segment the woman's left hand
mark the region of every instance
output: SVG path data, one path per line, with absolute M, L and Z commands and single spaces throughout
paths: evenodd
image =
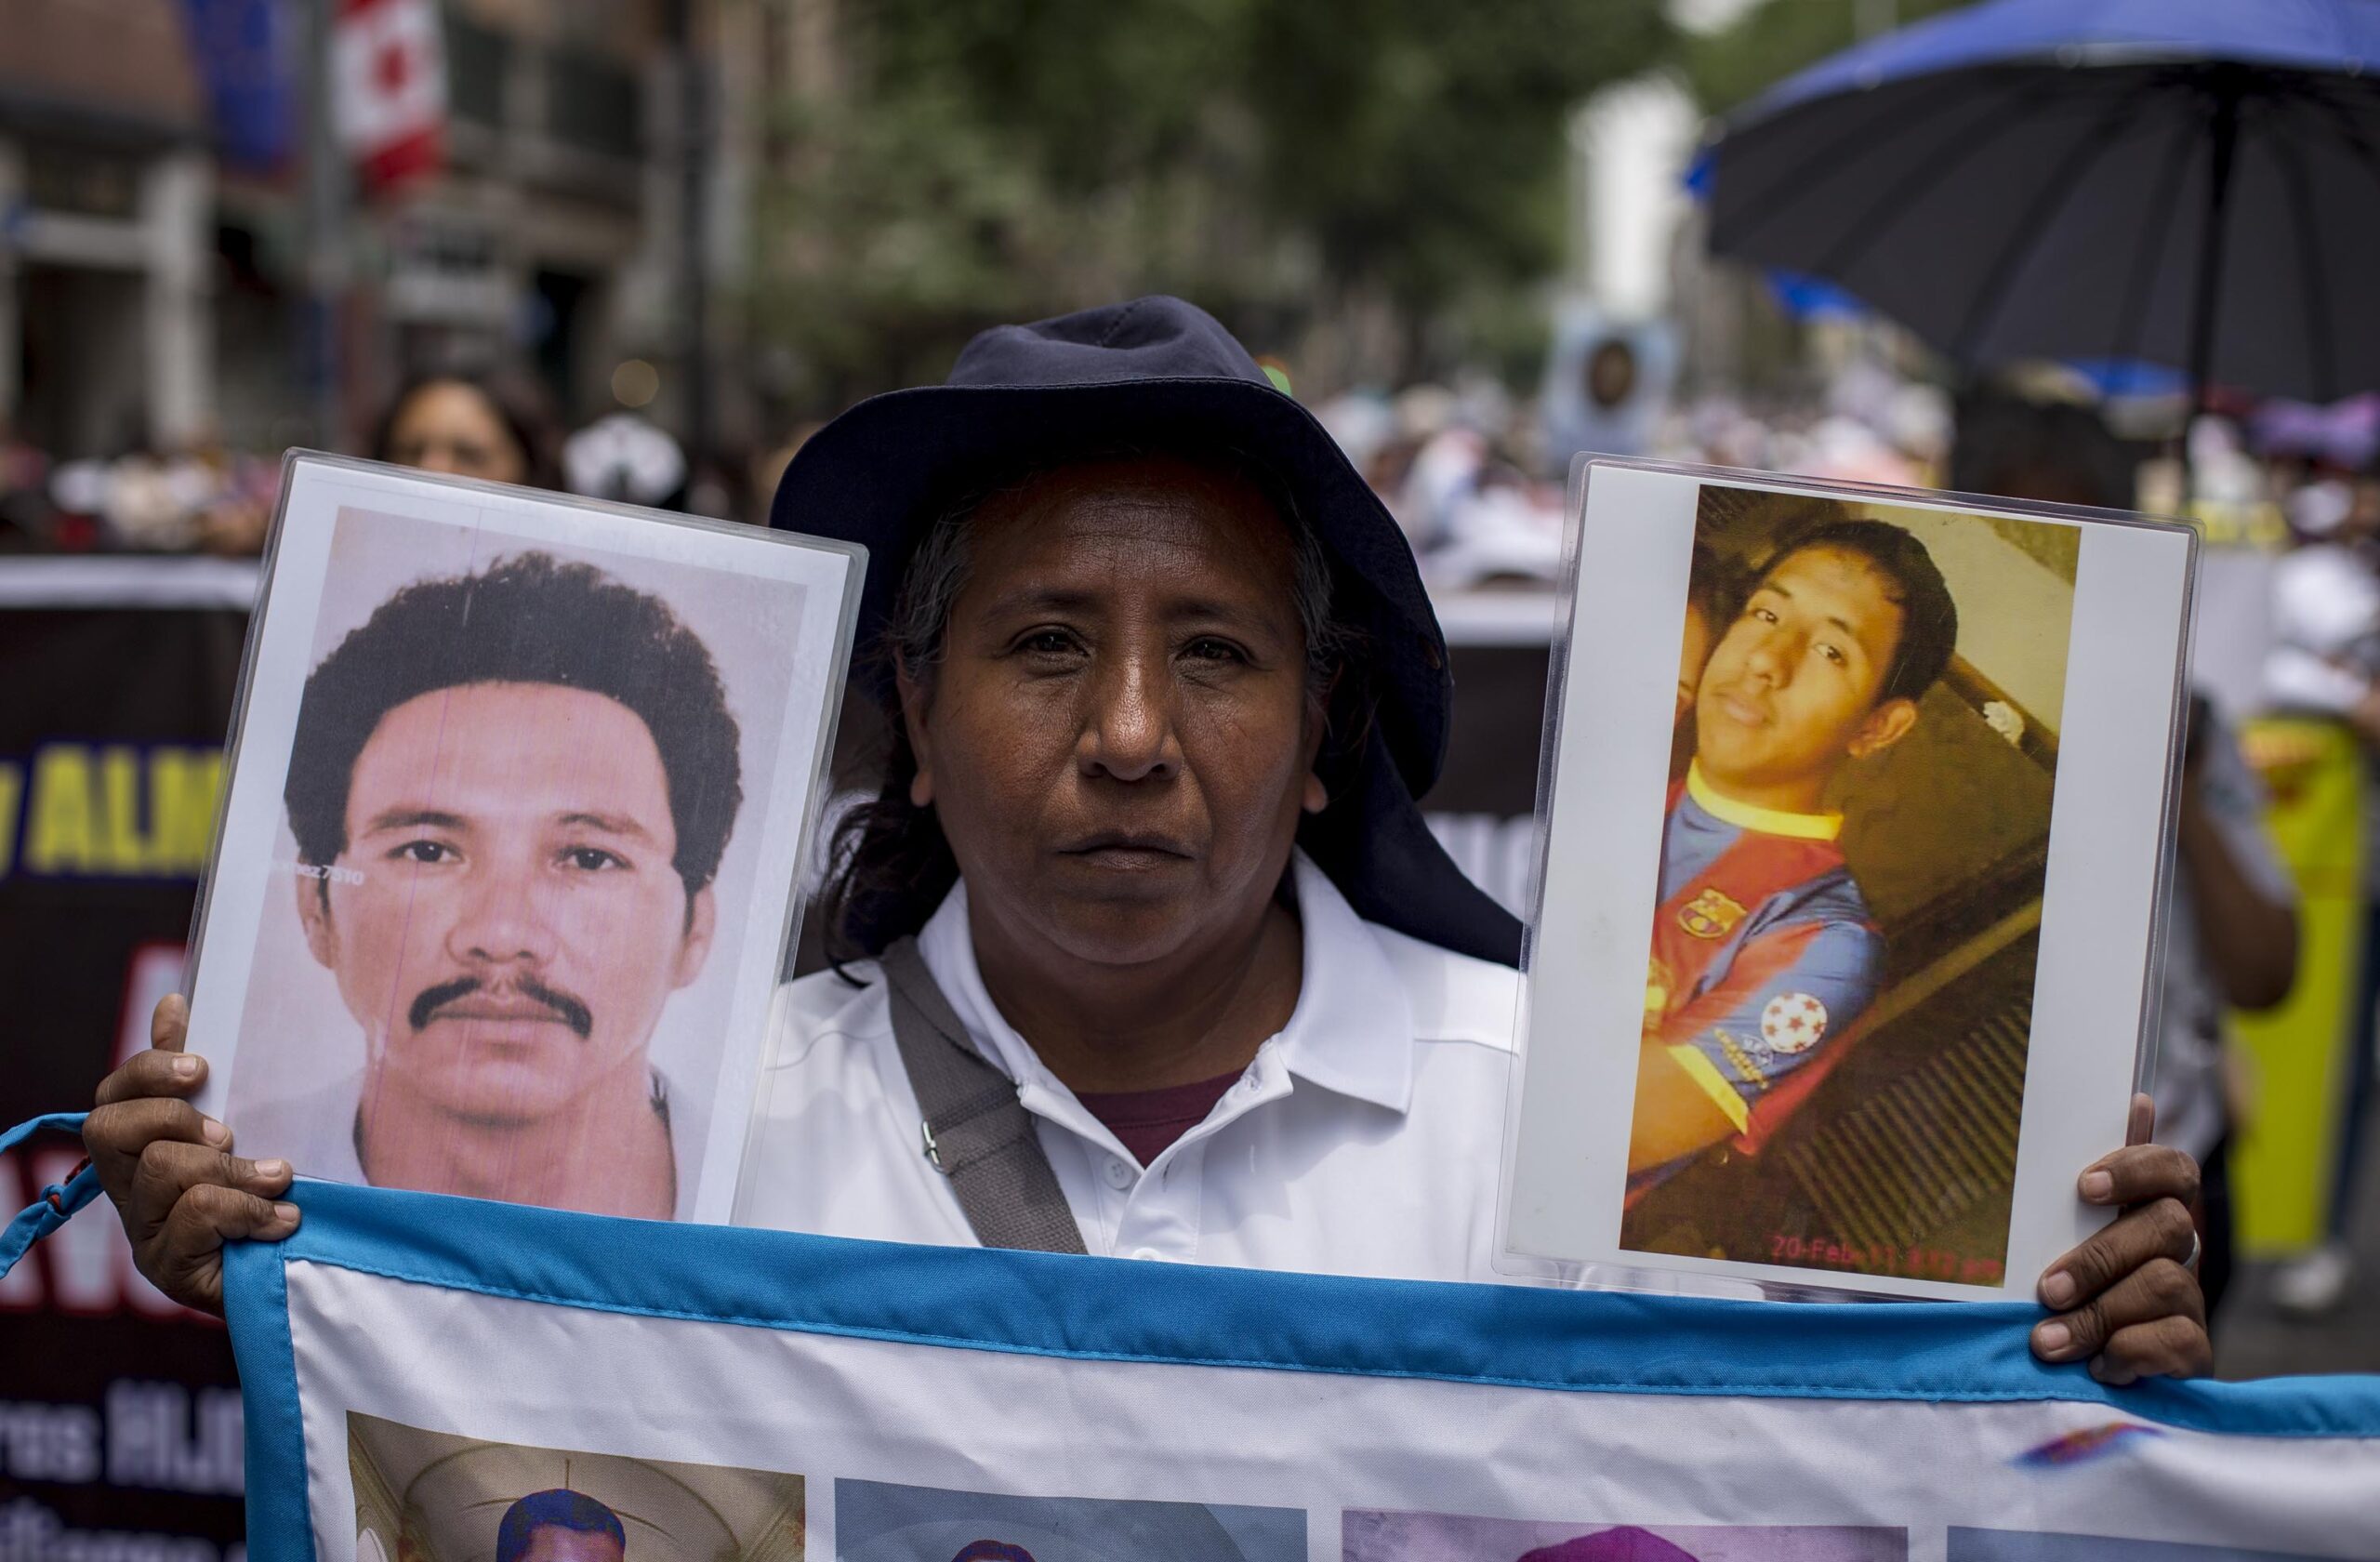
M 2124 1213 L 2047 1268 L 2038 1285 L 2040 1298 L 2056 1315 L 2034 1327 L 2030 1342 L 2036 1356 L 2054 1364 L 2088 1358 L 2094 1377 L 2119 1386 L 2152 1375 L 2195 1376 L 2212 1371 L 2213 1355 L 2202 1291 L 2193 1269 L 2198 1245 L 2191 1211 L 2200 1186 L 2198 1163 L 2186 1152 L 2148 1143 L 2154 1124 L 2154 1103 L 2146 1095 L 2134 1096 L 2126 1146 L 2092 1164 L 2081 1175 L 2078 1191 L 2087 1203 L 2121 1207 Z

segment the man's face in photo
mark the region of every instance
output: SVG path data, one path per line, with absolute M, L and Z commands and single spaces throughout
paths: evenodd
M 1899 698 L 1877 702 L 1898 646 L 1905 614 L 1890 594 L 1889 581 L 1871 562 L 1854 551 L 1822 547 L 1793 552 L 1771 569 L 1714 647 L 1696 695 L 1698 758 L 1707 777 L 1752 786 L 1772 786 L 1831 773 L 1845 758 L 1871 753 L 1897 740 L 1916 720 L 1914 702 Z
M 445 1109 L 483 1121 L 530 1121 L 560 1109 L 643 1050 L 669 995 L 700 974 L 716 916 L 708 886 L 691 896 L 672 863 L 677 842 L 666 769 L 650 729 L 631 709 L 603 695 L 550 684 L 499 682 L 434 690 L 392 708 L 374 729 L 352 770 L 337 878 L 298 881 L 298 906 L 313 956 L 331 971 L 381 1066 Z

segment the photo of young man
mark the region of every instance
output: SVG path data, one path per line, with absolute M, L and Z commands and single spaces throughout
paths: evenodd
M 361 1067 L 307 1093 L 231 1106 L 242 1144 L 319 1177 L 657 1219 L 680 1213 L 704 1145 L 683 1121 L 687 1094 L 654 1064 L 648 1047 L 667 1004 L 704 972 L 720 922 L 714 881 L 743 801 L 738 728 L 710 651 L 659 597 L 629 588 L 590 564 L 522 550 L 469 574 L 416 580 L 386 600 L 316 666 L 305 685 L 284 792 L 296 858 L 289 884 L 308 954 L 331 974 L 363 1040 Z M 272 1078 L 252 1069 L 239 1082 L 264 1091 Z
M 694 1463 L 466 1436 L 351 1411 L 347 1416 L 347 1461 L 360 1562 L 802 1562 L 808 1551 L 805 1480 L 799 1473 Z
M 1717 1144 L 1782 1119 L 1806 1092 L 1787 1087 L 1855 1025 L 1876 994 L 1885 946 L 1838 842 L 1844 820 L 1824 804 L 1844 767 L 1893 748 L 1917 726 L 1920 699 L 1946 668 L 1957 641 L 1957 608 L 1924 544 L 1890 523 L 1827 512 L 1778 542 L 1711 649 L 1692 692 L 1693 753 L 1669 799 L 1629 1157 L 1631 1198 Z M 1692 659 L 1701 606 L 1690 606 L 1685 655 Z

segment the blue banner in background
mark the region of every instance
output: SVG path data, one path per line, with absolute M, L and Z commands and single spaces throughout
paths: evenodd
M 185 0 L 192 57 L 207 93 L 218 149 L 226 164 L 251 172 L 272 172 L 293 155 L 297 111 L 295 32 L 284 0 Z

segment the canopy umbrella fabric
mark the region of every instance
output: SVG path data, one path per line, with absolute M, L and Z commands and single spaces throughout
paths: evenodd
M 1695 176 L 1710 193 L 1712 252 L 1825 279 L 1964 363 L 1983 367 L 2026 358 L 2139 360 L 2182 369 L 2201 393 L 2213 383 L 2323 403 L 2380 383 L 2380 0 L 1992 0 L 1876 38 L 1791 77 L 1728 120 Z

